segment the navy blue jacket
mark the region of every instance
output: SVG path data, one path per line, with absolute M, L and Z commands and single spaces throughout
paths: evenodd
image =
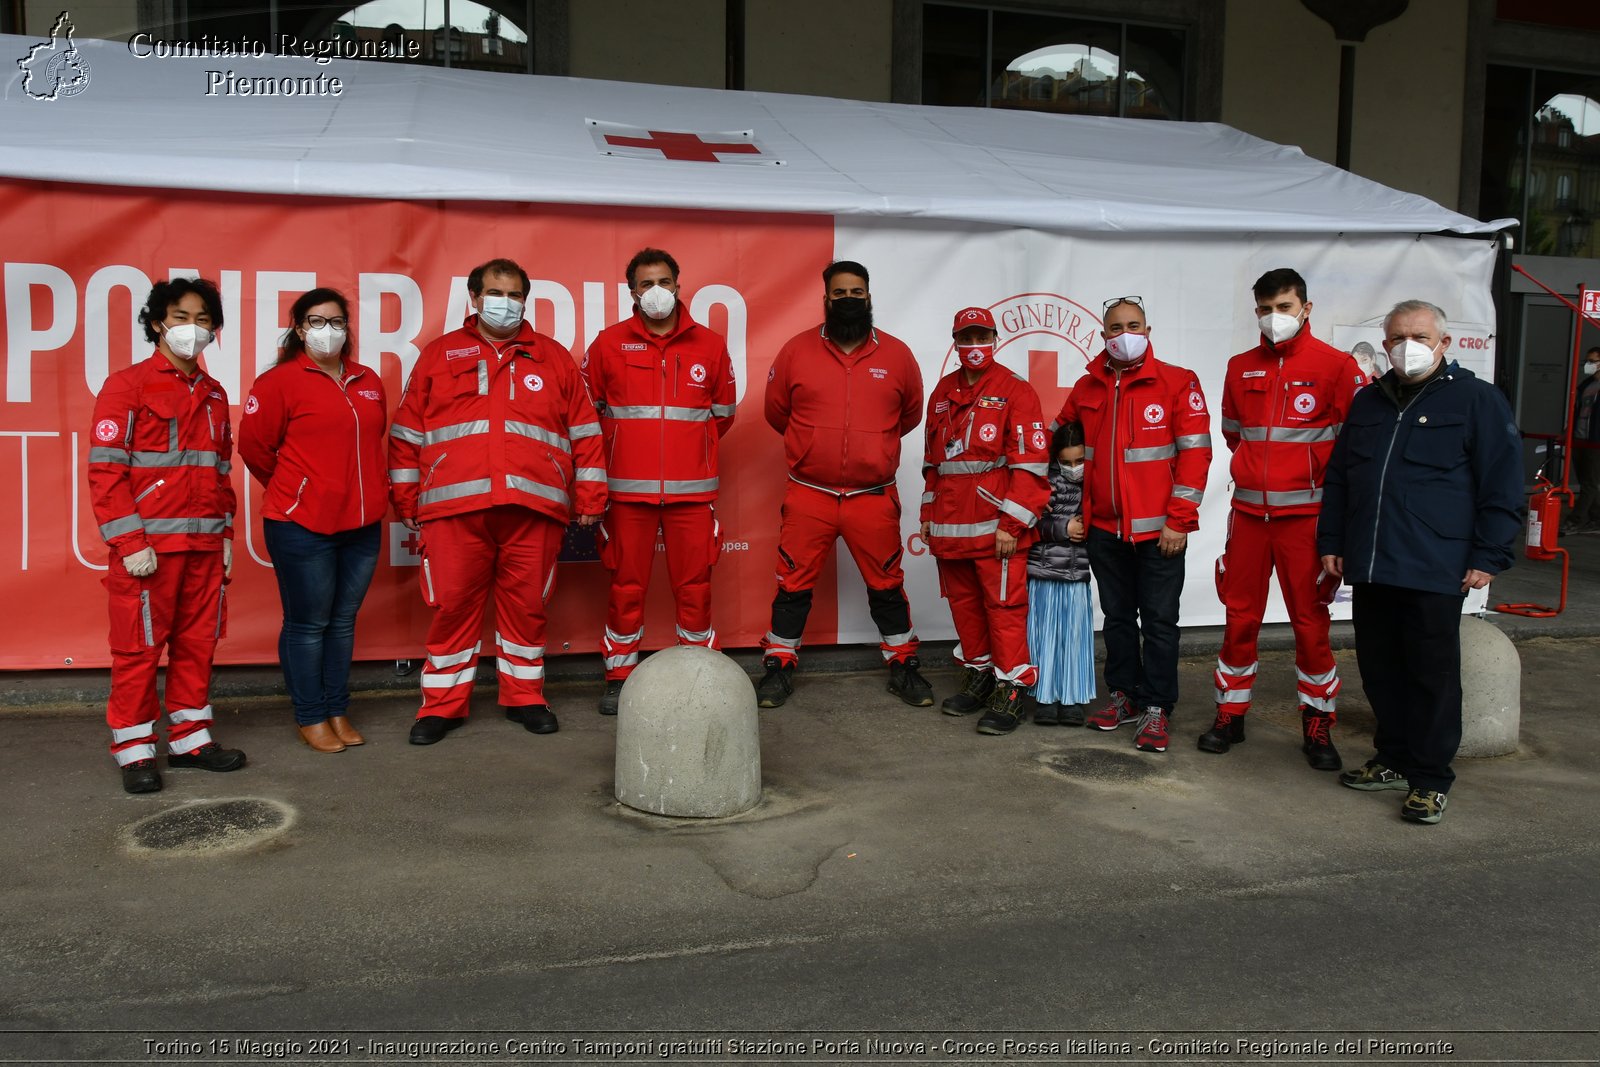
M 1051 459 L 1048 468 L 1048 478 L 1051 488 L 1050 501 L 1036 524 L 1041 539 L 1030 547 L 1027 568 L 1029 578 L 1062 581 L 1089 581 L 1090 573 L 1086 543 L 1075 543 L 1068 540 L 1067 527 L 1071 518 L 1082 514 L 1082 484 L 1068 479 L 1057 460 Z
M 1318 554 L 1342 556 L 1347 583 L 1376 583 L 1423 591 L 1460 595 L 1463 578 L 1470 568 L 1496 575 L 1512 565 L 1524 508 L 1520 435 L 1507 401 L 1496 388 L 1451 361 L 1402 411 L 1390 394 L 1395 373 L 1356 394 L 1327 469 L 1317 540 Z

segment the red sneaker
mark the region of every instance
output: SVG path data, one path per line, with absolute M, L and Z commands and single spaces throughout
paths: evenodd
M 1112 690 L 1108 705 L 1086 717 L 1085 725 L 1098 730 L 1107 731 L 1116 730 L 1121 724 L 1136 721 L 1139 717 L 1123 692 Z
M 1135 747 L 1142 751 L 1161 753 L 1166 751 L 1168 746 L 1168 714 L 1160 708 L 1151 706 L 1140 721 L 1139 729 L 1135 737 Z

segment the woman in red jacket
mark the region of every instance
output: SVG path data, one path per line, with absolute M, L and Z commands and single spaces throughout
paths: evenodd
M 241 421 L 239 452 L 252 473 L 265 487 L 263 535 L 276 572 L 284 614 L 279 653 L 301 738 L 316 752 L 333 753 L 365 741 L 347 718 L 356 615 L 374 574 L 387 502 L 385 394 L 379 374 L 353 361 L 346 299 L 337 291 L 318 287 L 296 300 L 278 364 L 256 379 Z

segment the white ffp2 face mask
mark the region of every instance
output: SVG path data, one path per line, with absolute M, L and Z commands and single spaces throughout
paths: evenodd
M 1388 350 L 1390 362 L 1402 375 L 1408 378 L 1418 377 L 1430 370 L 1433 366 L 1436 349 L 1414 340 L 1406 339 Z
M 347 338 L 347 331 L 326 324 L 321 327 L 307 327 L 304 337 L 307 350 L 318 356 L 326 356 L 342 352 Z
M 1132 363 L 1143 357 L 1148 349 L 1148 337 L 1141 333 L 1124 332 L 1107 339 L 1107 352 L 1113 360 L 1122 363 Z
M 1582 370 L 1583 375 L 1587 376 L 1591 376 L 1600 370 L 1600 363 L 1589 362 L 1585 364 Z
M 480 298 L 479 317 L 481 322 L 495 330 L 509 330 L 515 327 L 524 319 L 524 302 L 508 297 L 487 295 Z
M 659 285 L 654 285 L 638 296 L 639 307 L 646 316 L 654 320 L 661 320 L 670 316 L 676 306 L 677 299 L 674 293 Z
M 1303 317 L 1275 312 L 1258 317 L 1258 327 L 1262 335 L 1273 344 L 1280 344 L 1294 337 L 1303 326 Z
M 215 333 L 208 328 L 191 323 L 187 323 L 168 327 L 165 333 L 166 344 L 172 352 L 186 359 L 196 358 L 214 339 Z

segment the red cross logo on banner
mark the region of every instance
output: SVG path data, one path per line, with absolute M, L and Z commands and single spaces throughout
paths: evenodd
M 751 131 L 681 131 L 657 130 L 589 119 L 585 121 L 590 128 L 597 150 L 608 156 L 711 163 L 780 165 L 782 161 L 766 154 Z
M 659 150 L 665 159 L 705 162 L 720 162 L 716 153 L 760 154 L 760 150 L 753 144 L 737 142 L 705 142 L 697 134 L 666 131 L 648 131 L 648 138 L 605 135 L 605 141 L 609 144 L 622 147 L 648 148 Z

